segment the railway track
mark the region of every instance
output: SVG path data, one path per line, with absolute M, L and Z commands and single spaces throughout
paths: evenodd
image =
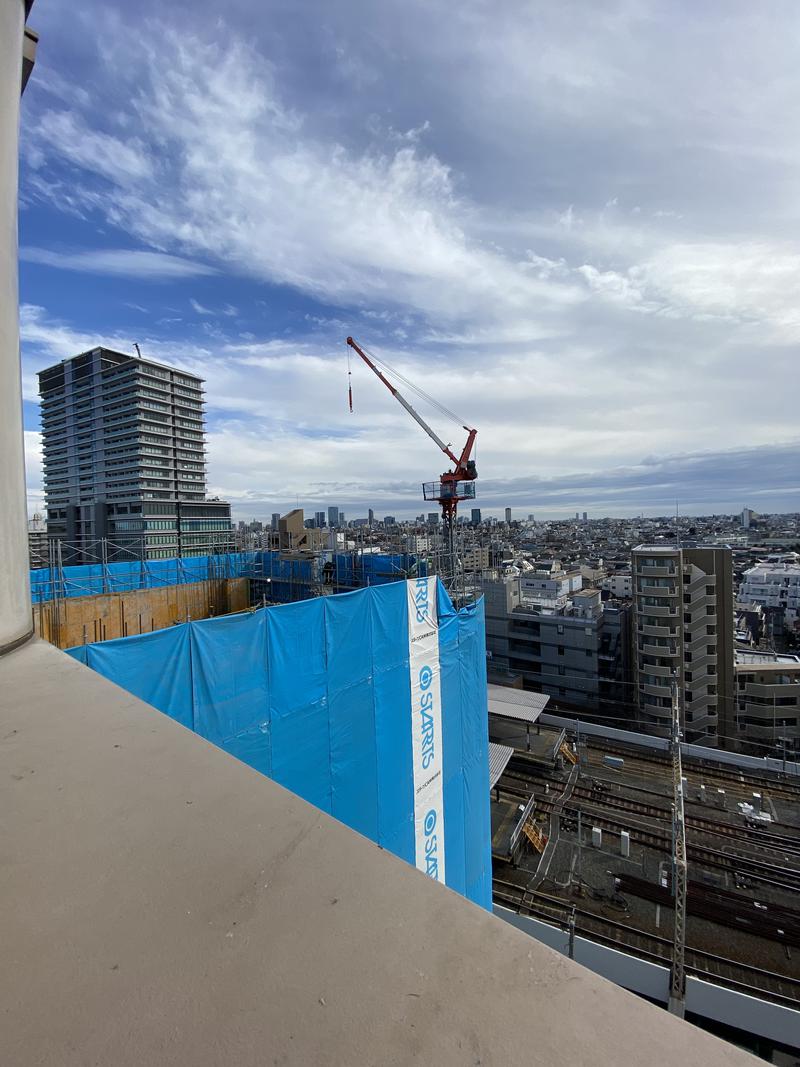
M 686 947 L 685 966 L 687 973 L 707 981 L 776 1003 L 796 1010 L 800 1009 L 800 980 L 696 949 Z M 593 941 L 669 967 L 671 963 L 672 941 L 578 907 L 575 907 L 575 931 Z M 496 876 L 493 880 L 493 894 L 495 902 L 566 930 L 573 906 L 555 897 L 534 891 Z
M 772 797 L 794 802 L 800 802 L 800 782 L 773 779 L 768 772 L 758 774 L 718 765 L 708 766 L 708 762 L 699 757 L 689 757 L 683 756 L 684 773 L 688 776 L 692 775 L 718 780 L 721 784 L 726 782 L 751 791 L 762 791 L 766 789 Z M 592 736 L 591 741 L 592 747 L 608 753 L 663 767 L 668 773 L 670 764 L 668 755 L 661 756 L 654 753 L 643 753 L 638 747 L 610 741 L 606 739 Z
M 718 869 L 734 876 L 741 876 L 775 890 L 793 893 L 800 893 L 800 870 L 743 855 L 727 846 L 726 852 L 692 840 L 690 836 L 686 846 L 689 860 L 704 866 Z M 637 822 L 630 815 L 624 817 L 592 809 L 591 805 L 576 803 L 573 799 L 566 804 L 561 817 L 563 826 L 568 818 L 576 825 L 578 809 L 582 811 L 592 824 L 615 833 L 625 830 L 630 833 L 633 842 L 654 848 L 669 855 L 673 846 L 670 834 Z M 501 779 L 501 790 L 521 800 L 529 797 L 531 788 L 521 787 L 517 789 L 505 781 Z M 536 810 L 550 813 L 557 797 L 543 796 L 537 800 Z
M 800 859 L 800 835 L 788 835 L 744 825 L 739 825 L 706 818 L 693 814 L 686 814 L 686 827 L 713 836 L 747 841 L 749 846 L 781 853 L 782 857 Z M 672 814 L 671 806 L 644 803 L 596 786 L 576 784 L 573 790 L 573 797 L 582 798 L 610 808 L 627 811 L 649 818 L 671 822 Z M 535 785 L 541 785 L 542 779 L 512 766 L 513 758 L 503 778 L 527 783 L 529 793 Z M 564 784 L 562 779 L 552 778 L 545 781 L 560 791 Z

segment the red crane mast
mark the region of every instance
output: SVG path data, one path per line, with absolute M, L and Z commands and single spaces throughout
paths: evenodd
M 475 498 L 476 462 L 471 456 L 478 431 L 465 425 L 463 429 L 467 431 L 467 439 L 458 457 L 435 432 L 355 341 L 352 337 L 347 337 L 347 345 L 353 349 L 453 464 L 453 469 L 445 471 L 437 482 L 423 483 L 423 495 L 425 500 L 435 501 L 440 504 L 445 528 L 452 546 L 452 535 L 458 503 L 463 500 Z

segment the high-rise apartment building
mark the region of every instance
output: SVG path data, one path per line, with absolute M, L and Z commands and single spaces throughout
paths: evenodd
M 511 520 L 512 512 L 510 507 L 505 507 L 505 520 L 506 524 L 510 524 Z
M 375 520 L 374 511 L 371 507 L 368 510 L 368 524 L 370 527 L 374 525 Z
M 698 547 L 686 548 L 640 545 L 632 551 L 633 592 L 636 622 L 636 681 L 641 729 L 661 737 L 670 736 L 672 711 L 671 686 L 673 675 L 678 680 L 685 741 L 712 746 L 730 746 L 736 733 L 736 712 L 733 677 L 734 628 L 731 549 L 726 547 Z
M 206 499 L 203 393 L 201 378 L 148 360 L 98 347 L 39 372 L 48 536 L 62 540 L 62 562 L 80 562 L 99 558 L 100 539 L 107 539 L 107 559 L 165 558 L 231 551 L 234 547 L 228 502 Z

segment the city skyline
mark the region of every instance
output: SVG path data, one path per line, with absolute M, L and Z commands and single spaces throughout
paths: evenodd
M 720 19 L 710 10 L 686 19 L 648 5 L 584 11 L 578 36 L 569 13 L 517 4 L 491 18 L 475 7 L 388 4 L 370 11 L 308 3 L 269 13 L 242 0 L 221 44 L 212 5 L 168 8 L 147 0 L 133 22 L 123 5 L 86 4 L 79 13 L 48 4 L 39 12 L 47 77 L 33 82 L 23 101 L 20 243 L 26 433 L 32 510 L 41 505 L 35 373 L 100 343 L 183 368 L 207 381 L 210 490 L 232 502 L 237 517 L 307 498 L 414 513 L 421 483 L 442 473 L 444 459 L 362 368 L 353 368 L 354 415 L 348 411 L 345 337 L 352 332 L 478 429 L 479 505 L 542 510 L 574 507 L 622 511 L 692 509 L 786 511 L 798 507 L 796 395 L 779 384 L 792 379 L 797 327 L 794 301 L 800 258 L 790 240 L 798 166 L 776 117 L 797 105 L 789 27 L 800 18 L 794 6 L 779 4 L 767 14 L 739 6 Z M 433 420 L 441 434 L 461 433 Z M 501 79 L 494 58 L 506 56 Z

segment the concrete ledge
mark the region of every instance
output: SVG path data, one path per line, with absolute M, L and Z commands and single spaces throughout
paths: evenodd
M 2 1061 L 17 1065 L 123 1065 L 404 1064 L 648 1064 L 733 1067 L 758 1061 L 617 988 L 443 888 L 50 646 L 34 641 L 0 659 L 0 804 L 4 825 L 0 893 Z

